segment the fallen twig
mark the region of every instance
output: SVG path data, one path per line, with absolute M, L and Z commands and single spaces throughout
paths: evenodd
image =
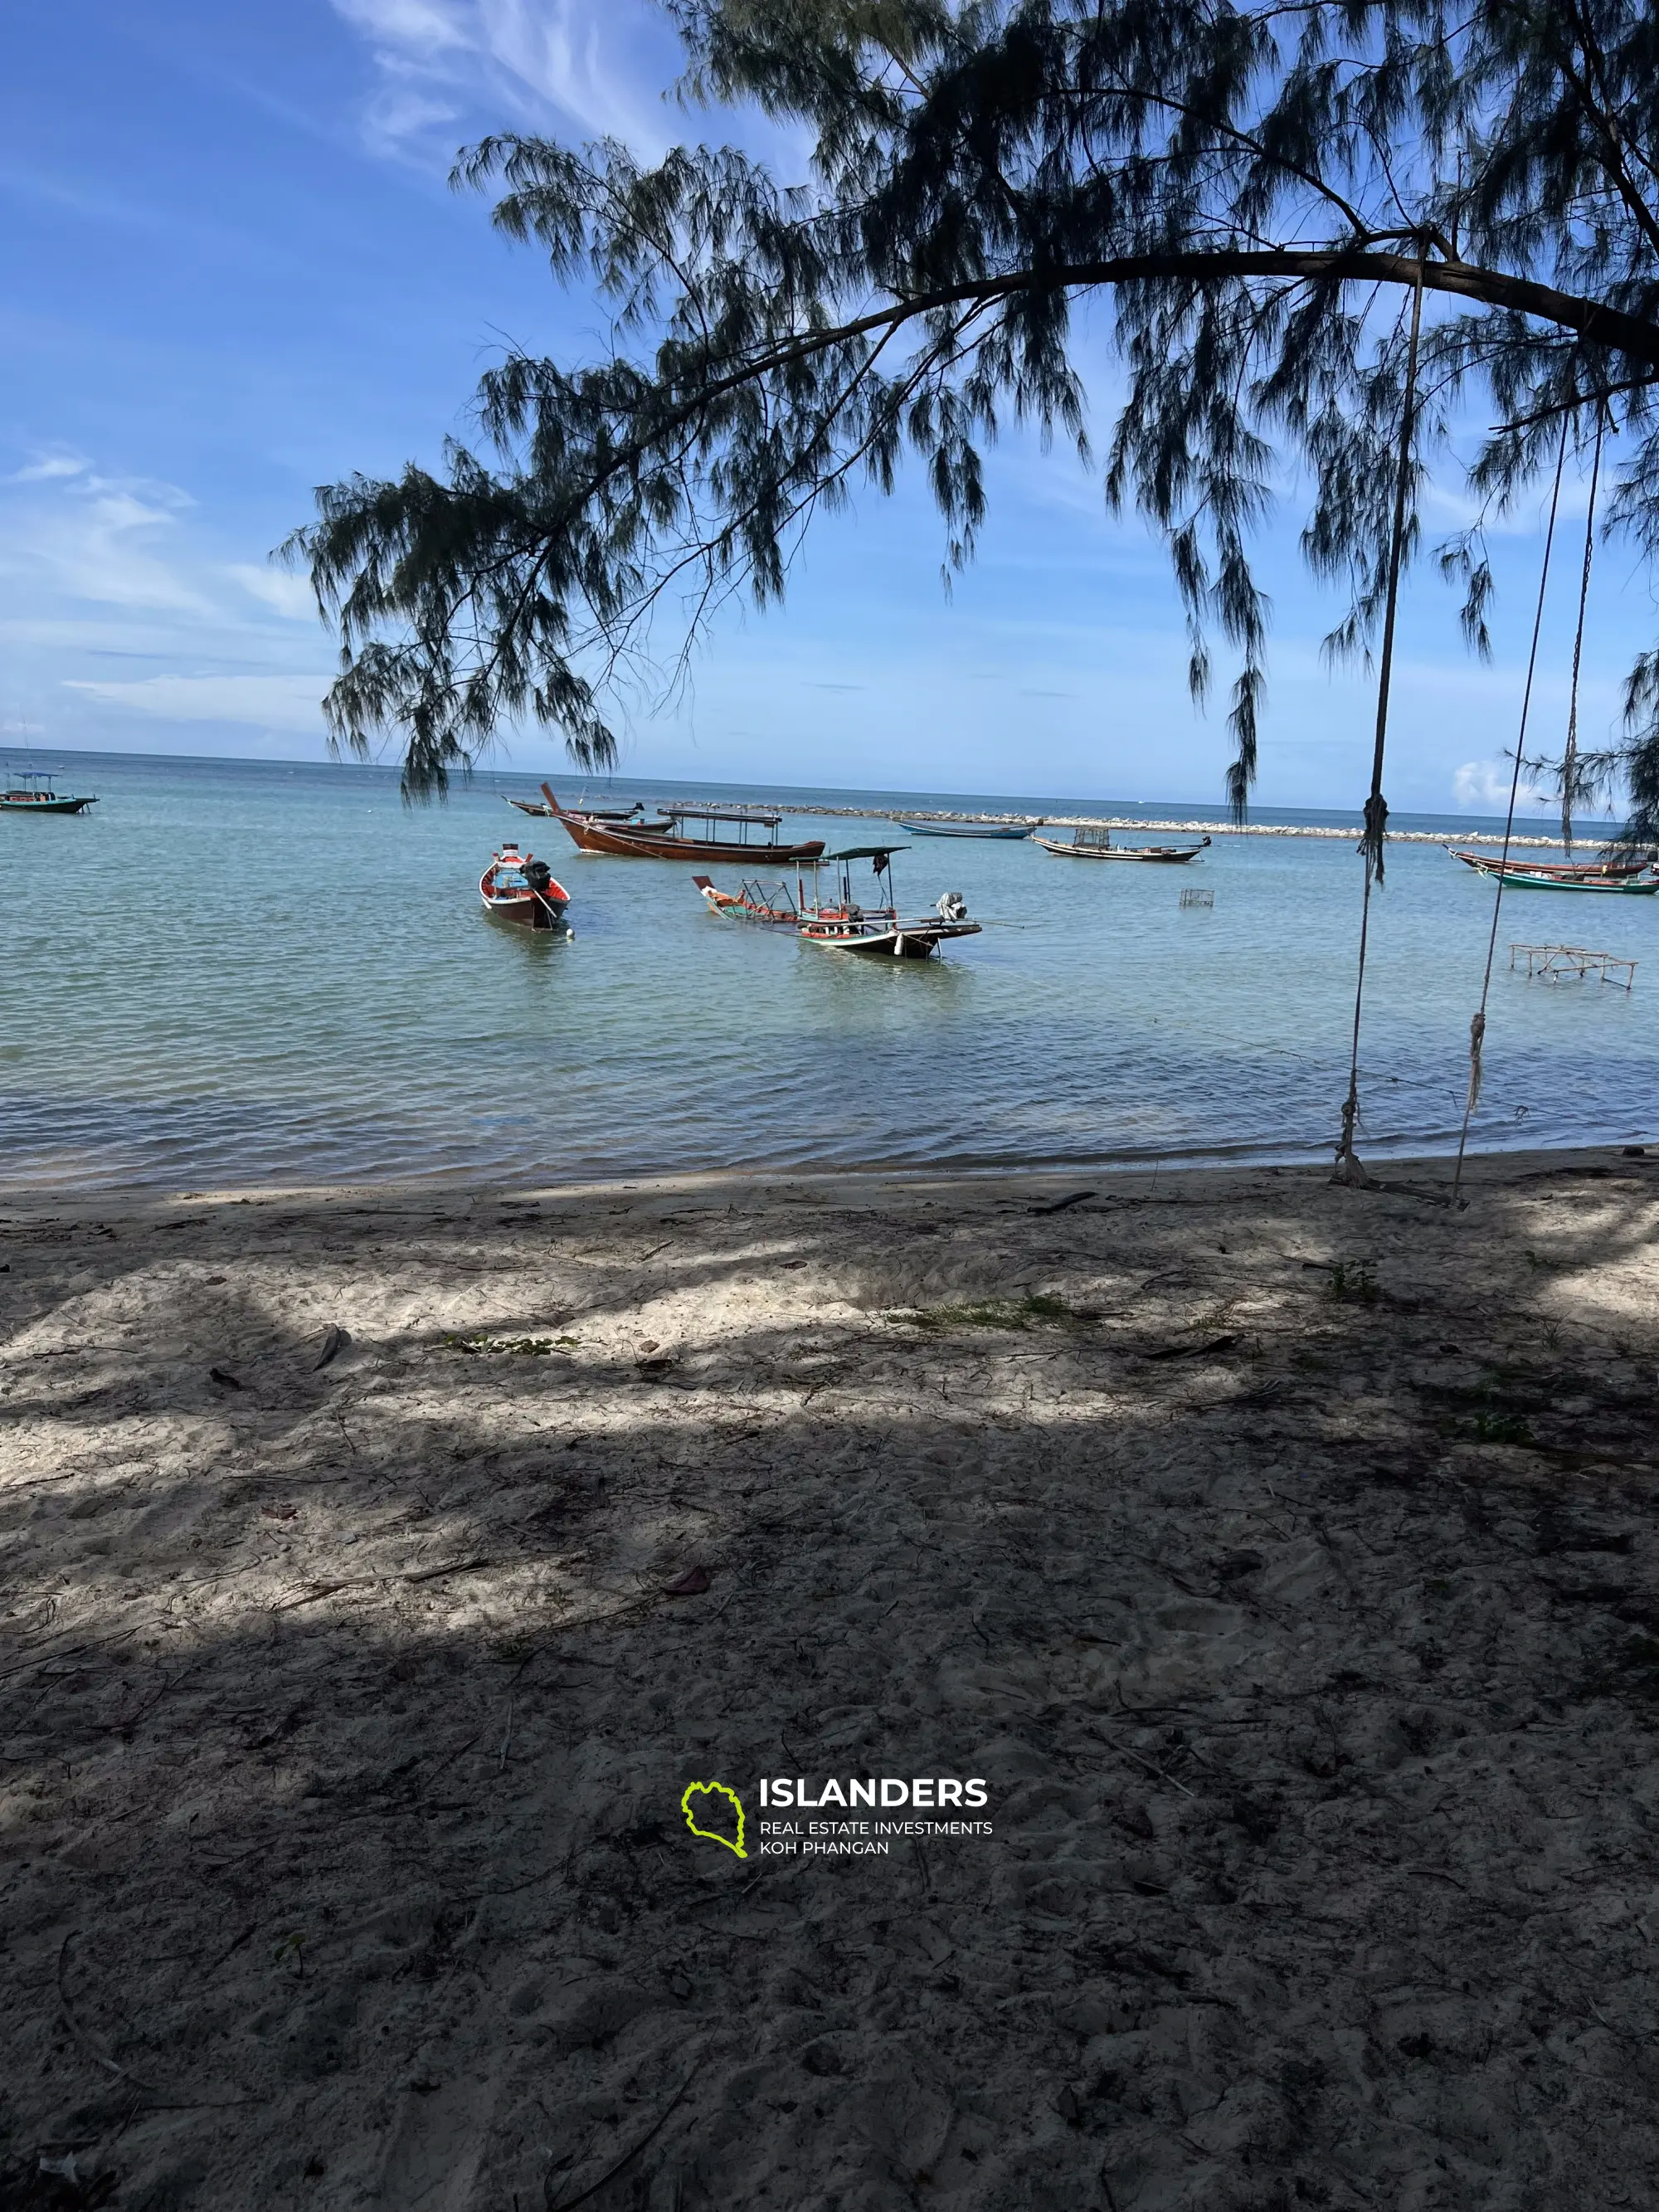
M 574 2212 L 574 2208 L 588 2201 L 617 2175 L 622 2172 L 658 2134 L 687 2094 L 701 2062 L 699 2058 L 678 2091 L 653 2124 L 624 2155 L 595 2182 L 578 2195 L 563 2200 L 558 2206 L 550 2207 L 549 2212 Z
M 1068 1209 L 1096 1196 L 1096 1191 L 1091 1188 L 1072 1192 L 1054 1200 L 1034 1205 L 1029 1210 L 1032 1215 L 1052 1215 Z
M 374 1577 L 364 1576 L 323 1583 L 300 1595 L 279 1602 L 270 1609 L 276 1613 L 302 1607 L 350 1588 L 362 1586 L 374 1581 Z
M 448 1562 L 438 1566 L 411 1571 L 401 1578 L 408 1583 L 421 1583 L 450 1575 L 486 1568 L 493 1564 L 488 1557 L 481 1555 L 461 1560 Z

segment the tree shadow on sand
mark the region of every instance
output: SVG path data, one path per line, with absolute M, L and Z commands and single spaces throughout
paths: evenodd
M 1041 1188 L 844 1184 L 481 1206 L 284 1205 L 106 1216 L 113 1237 L 6 1225 L 0 1750 L 8 2004 L 0 2030 L 0 2205 L 696 2208 L 1494 2206 L 1638 2203 L 1654 2165 L 1652 1748 L 1659 1680 L 1652 1453 L 1655 1192 L 1638 1164 L 1595 1180 L 1492 1181 L 1468 1217 L 1290 1174 L 1126 1182 L 1051 1215 Z M 759 1781 L 982 1777 L 991 1834 L 889 1835 L 884 1856 L 789 1853 Z M 746 1856 L 689 1833 L 681 1793 L 719 1778 L 744 1798 Z

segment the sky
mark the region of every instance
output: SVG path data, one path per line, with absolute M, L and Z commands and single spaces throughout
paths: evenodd
M 486 200 L 447 188 L 454 151 L 493 128 L 532 129 L 576 142 L 608 131 L 653 155 L 678 139 L 736 137 L 798 176 L 801 149 L 754 119 L 688 112 L 667 95 L 681 63 L 667 21 L 642 0 L 9 0 L 0 46 L 0 756 L 88 750 L 305 759 L 326 752 L 319 703 L 336 658 L 304 582 L 270 557 L 326 483 L 439 462 L 445 437 L 467 435 L 476 380 L 509 342 L 572 362 L 596 356 L 603 319 L 591 299 L 557 289 L 535 254 L 492 234 Z M 646 684 L 621 703 L 623 771 L 647 777 L 1214 802 L 1230 753 L 1222 700 L 1198 714 L 1187 697 L 1183 628 L 1164 549 L 1134 518 L 1115 520 L 1075 460 L 1012 436 L 991 457 L 991 516 L 974 568 L 942 588 L 943 528 L 915 479 L 815 526 L 781 610 L 726 609 L 677 691 Z M 1534 501 L 1498 540 L 1497 665 L 1474 663 L 1458 636 L 1454 598 L 1424 563 L 1402 601 L 1387 788 L 1396 809 L 1493 812 L 1506 799 L 1541 540 Z M 1259 551 L 1275 608 L 1257 798 L 1267 805 L 1356 805 L 1369 779 L 1375 692 L 1364 672 L 1328 672 L 1318 643 L 1341 609 L 1300 569 L 1288 505 Z M 1613 730 L 1622 672 L 1656 627 L 1650 586 L 1622 549 L 1598 552 L 1580 711 L 1587 744 Z M 1559 748 L 1583 522 L 1583 486 L 1571 485 L 1528 750 Z M 564 763 L 556 732 L 514 732 L 493 763 L 544 772 Z M 1430 532 L 1464 519 L 1455 483 L 1434 494 Z M 1099 442 L 1109 421 L 1103 381 L 1092 423 Z

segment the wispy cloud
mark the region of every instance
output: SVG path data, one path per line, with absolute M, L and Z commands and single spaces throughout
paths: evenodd
M 126 720 L 234 723 L 321 738 L 320 699 L 328 682 L 329 647 L 316 624 L 314 600 L 305 580 L 251 559 L 227 561 L 207 516 L 185 489 L 163 481 L 113 474 L 66 447 L 48 447 L 0 477 L 0 636 L 5 641 L 9 710 L 25 709 L 36 733 L 53 738 Z
M 59 449 L 41 455 L 4 479 L 9 483 L 25 484 L 80 477 L 89 470 L 91 465 L 85 457 L 66 449 Z
M 317 621 L 317 605 L 314 592 L 307 580 L 276 569 L 245 563 L 232 564 L 226 572 L 246 592 L 289 620 Z
M 101 476 L 77 457 L 58 454 L 30 464 L 7 480 L 23 489 L 0 509 L 0 578 L 38 590 L 43 584 L 73 599 L 107 606 L 201 614 L 209 603 L 166 556 L 179 513 L 191 504 L 187 494 L 167 483 Z
M 126 681 L 67 680 L 64 688 L 125 711 L 173 721 L 225 721 L 320 734 L 322 725 L 320 708 L 321 685 L 316 678 L 300 674 L 197 675 L 170 674 Z
M 657 89 L 677 72 L 678 58 L 661 14 L 638 0 L 331 0 L 337 11 L 372 42 L 380 82 L 363 119 L 370 141 L 384 152 L 414 150 L 442 126 L 453 127 L 487 105 L 502 118 L 535 128 L 574 122 L 585 135 L 619 137 L 647 157 L 660 153 L 674 134 Z

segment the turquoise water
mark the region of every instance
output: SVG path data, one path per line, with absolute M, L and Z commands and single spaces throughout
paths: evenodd
M 99 792 L 88 817 L 0 820 L 0 1185 L 208 1187 L 480 1175 L 568 1179 L 723 1168 L 942 1164 L 962 1167 L 1320 1158 L 1332 1147 L 1346 1084 L 1362 872 L 1347 842 L 1224 839 L 1181 872 L 1054 861 L 1032 845 L 917 841 L 896 861 L 900 906 L 922 912 L 946 889 L 961 890 L 985 930 L 930 963 L 856 962 L 708 915 L 684 866 L 579 855 L 557 825 L 511 814 L 501 794 L 533 787 L 528 775 L 484 776 L 441 809 L 404 811 L 391 770 L 82 756 L 65 758 L 58 786 Z M 1659 975 L 1659 900 L 1595 901 L 1532 894 L 1505 898 L 1475 1140 L 1482 1148 L 1648 1138 L 1659 1045 L 1650 997 Z M 1455 1146 L 1492 891 L 1435 847 L 1395 846 L 1373 920 L 1363 1062 L 1364 1152 L 1381 1156 Z M 548 860 L 570 894 L 574 941 L 552 941 L 485 919 L 475 885 L 496 843 L 514 835 Z M 1526 982 L 1504 966 L 1508 942 L 1565 939 L 1638 959 L 1635 991 Z M 793 831 L 848 844 L 895 833 L 878 813 L 867 820 L 792 818 Z M 989 803 L 1072 814 L 1094 808 L 1039 798 Z M 1182 910 L 1182 887 L 1212 889 L 1212 910 Z M 657 785 L 618 783 L 625 797 L 682 797 Z

